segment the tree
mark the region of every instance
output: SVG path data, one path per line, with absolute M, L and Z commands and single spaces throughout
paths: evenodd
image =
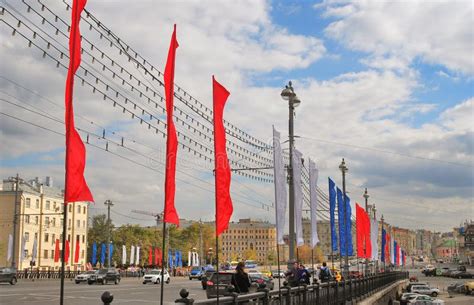
M 253 249 L 247 248 L 247 249 L 243 251 L 243 256 L 245 260 L 256 260 L 257 258 L 257 254 L 255 249 Z

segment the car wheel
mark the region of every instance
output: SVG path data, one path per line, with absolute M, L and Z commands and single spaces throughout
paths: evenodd
M 146 285 L 146 282 L 144 280 L 143 284 Z
M 438 293 L 434 292 L 430 295 L 433 297 L 437 297 Z
M 102 285 L 105 285 L 106 284 L 106 280 L 102 280 Z
M 462 279 L 462 276 L 458 276 L 458 279 Z
M 88 281 L 88 285 L 92 285 L 94 283 L 92 281 Z
M 156 279 L 155 284 L 160 284 L 160 282 L 161 282 L 159 278 L 157 278 L 157 281 Z
M 15 277 L 11 279 L 10 283 L 11 285 L 15 285 L 17 282 L 17 278 Z
M 168 284 L 170 283 L 170 278 L 168 278 L 165 283 Z
M 77 284 L 81 283 L 79 281 L 75 281 L 76 285 Z
M 191 276 L 190 278 L 189 276 L 189 280 L 192 280 Z

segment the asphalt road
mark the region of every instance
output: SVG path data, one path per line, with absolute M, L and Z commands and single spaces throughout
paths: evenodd
M 68 280 L 65 281 L 65 305 L 86 305 L 103 304 L 100 299 L 103 292 L 108 291 L 114 295 L 114 300 L 111 304 L 125 304 L 154 305 L 159 304 L 160 296 L 160 285 L 148 284 L 144 286 L 138 278 L 123 278 L 119 285 L 98 285 L 76 284 L 72 281 Z M 59 304 L 59 297 L 60 293 L 59 280 L 37 280 L 33 282 L 30 280 L 19 280 L 15 287 L 8 284 L 0 284 L 0 305 L 54 305 Z M 187 278 L 172 278 L 170 284 L 165 284 L 164 293 L 164 301 L 174 304 L 174 300 L 179 298 L 179 291 L 183 288 L 187 288 L 190 293 L 190 297 L 196 299 L 206 299 L 205 291 L 202 289 L 200 281 L 194 280 L 191 281 Z

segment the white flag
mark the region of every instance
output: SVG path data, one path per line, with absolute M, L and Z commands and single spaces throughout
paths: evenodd
M 296 148 L 293 152 L 292 160 L 291 160 L 293 172 L 294 201 L 295 213 L 294 218 L 295 216 L 296 241 L 296 245 L 300 246 L 304 244 L 302 224 L 302 217 L 303 195 L 301 179 L 302 165 L 301 163 L 302 155 Z
M 378 260 L 378 223 L 377 219 L 373 218 L 371 218 L 370 221 L 371 234 L 371 238 L 372 252 L 371 257 L 374 261 Z
M 25 252 L 26 240 L 24 236 L 22 236 L 21 252 L 20 255 L 20 262 L 22 262 L 25 258 Z
M 8 244 L 7 261 L 8 261 L 12 258 L 13 252 L 13 238 L 12 234 L 9 234 Z
M 275 196 L 276 222 L 277 242 L 279 244 L 285 244 L 283 237 L 284 233 L 286 214 L 287 198 L 286 185 L 286 179 L 285 170 L 280 140 L 280 133 L 273 127 L 273 140 L 274 174 Z
M 188 266 L 192 266 L 191 257 L 191 253 L 192 252 L 188 251 Z
M 196 266 L 200 266 L 199 257 L 198 253 L 196 251 Z
M 309 176 L 310 198 L 311 224 L 311 248 L 315 247 L 319 241 L 317 229 L 317 214 L 316 214 L 318 206 L 317 197 L 317 190 L 316 192 L 318 178 L 319 174 L 319 170 L 316 167 L 315 163 L 311 160 L 309 160 Z
M 135 248 L 132 244 L 130 252 L 130 265 L 134 264 L 135 252 Z
M 136 258 L 135 265 L 139 265 L 140 261 L 140 248 L 138 245 L 136 248 Z
M 393 230 L 391 236 L 392 237 L 390 241 L 390 251 L 391 255 L 390 256 L 391 264 L 395 265 L 395 254 L 394 243 L 394 239 Z
M 126 247 L 124 244 L 122 247 L 122 264 L 125 265 L 126 263 L 127 258 Z
M 37 251 L 37 238 L 35 237 L 32 250 L 32 257 L 31 261 L 34 262 L 36 261 Z

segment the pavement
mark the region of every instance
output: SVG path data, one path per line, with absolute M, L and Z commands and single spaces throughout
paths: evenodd
M 65 294 L 64 305 L 89 305 L 102 304 L 100 297 L 104 291 L 108 291 L 112 293 L 114 297 L 112 304 L 124 304 L 155 305 L 159 303 L 160 297 L 160 285 L 149 284 L 143 285 L 141 279 L 135 278 L 122 278 L 120 284 L 116 285 L 99 285 L 75 284 L 74 281 L 66 280 L 64 286 Z M 48 305 L 59 304 L 60 286 L 59 280 L 38 280 L 34 281 L 28 280 L 19 280 L 15 287 L 8 284 L 0 284 L 0 305 Z M 180 277 L 171 277 L 171 284 L 165 284 L 164 289 L 164 301 L 172 303 L 179 298 L 179 291 L 183 288 L 188 289 L 190 298 L 199 299 L 206 299 L 205 291 L 202 289 L 201 282 L 197 280 L 190 281 L 188 278 Z

